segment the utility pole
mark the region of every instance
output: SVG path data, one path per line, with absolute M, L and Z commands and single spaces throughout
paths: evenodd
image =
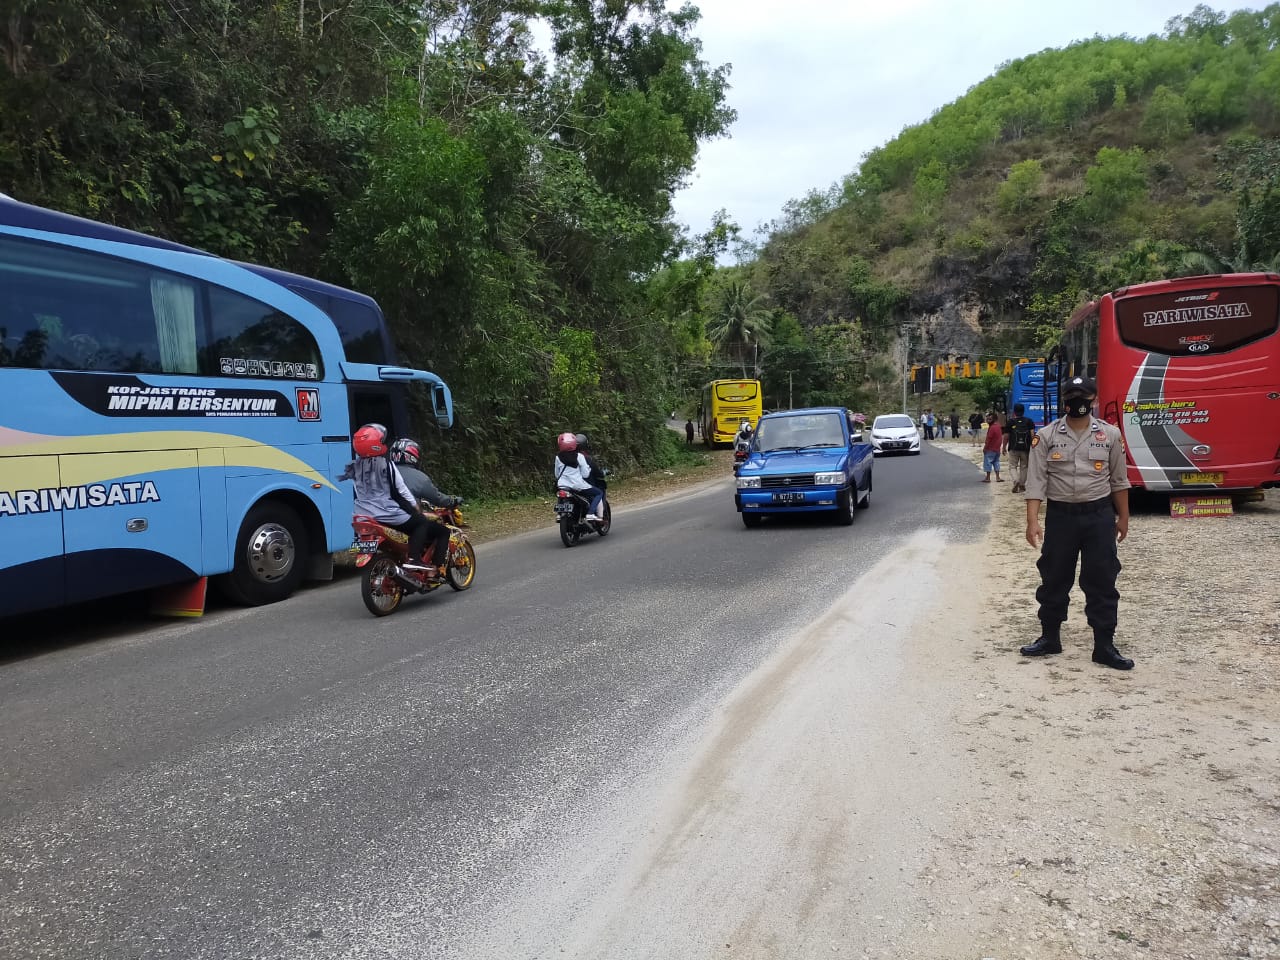
M 910 327 L 904 325 L 903 330 L 903 345 L 902 349 L 903 353 L 902 369 L 903 373 L 903 401 L 902 408 L 904 414 L 909 414 L 907 397 L 908 393 L 909 365 L 910 339 Z
M 788 409 L 794 409 L 793 394 L 793 374 L 789 371 L 788 378 Z

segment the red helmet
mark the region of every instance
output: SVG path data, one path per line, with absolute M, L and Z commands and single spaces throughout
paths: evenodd
M 559 435 L 557 439 L 557 444 L 559 451 L 566 452 L 573 452 L 577 450 L 578 444 L 577 437 L 572 433 L 566 432 Z
M 370 423 L 360 427 L 353 436 L 353 447 L 358 457 L 371 458 L 383 456 L 388 453 L 387 436 L 387 428 L 377 423 Z

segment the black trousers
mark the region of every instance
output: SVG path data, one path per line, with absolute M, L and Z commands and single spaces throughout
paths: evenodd
M 1035 596 L 1040 606 L 1039 618 L 1046 627 L 1056 627 L 1067 619 L 1070 592 L 1078 558 L 1080 562 L 1079 584 L 1085 596 L 1085 611 L 1088 624 L 1097 634 L 1113 634 L 1117 624 L 1119 592 L 1116 588 L 1116 580 L 1121 569 L 1117 551 L 1114 505 L 1109 498 L 1091 503 L 1070 504 L 1051 501 L 1047 502 L 1043 546 L 1037 566 L 1043 580 Z
M 420 514 L 413 514 L 402 524 L 394 525 L 396 529 L 409 535 L 407 547 L 409 558 L 415 562 L 421 561 L 428 538 L 433 540 L 434 548 L 432 561 L 434 565 L 442 566 L 446 565 L 449 540 L 449 532 L 447 527 L 438 521 L 430 520 Z

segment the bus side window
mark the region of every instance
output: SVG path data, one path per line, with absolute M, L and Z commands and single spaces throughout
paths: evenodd
M 209 345 L 202 353 L 200 371 L 203 375 L 270 376 L 297 379 L 322 379 L 324 375 L 323 363 L 314 337 L 302 323 L 274 307 L 221 287 L 209 285 L 209 295 L 211 336 Z M 308 365 L 310 371 L 306 377 L 290 375 L 284 364 L 295 366 Z
M 0 317 L 0 365 L 110 372 L 194 372 L 201 327 L 196 284 L 186 278 L 102 254 L 22 238 L 0 237 L 0 263 L 5 285 L 4 312 Z

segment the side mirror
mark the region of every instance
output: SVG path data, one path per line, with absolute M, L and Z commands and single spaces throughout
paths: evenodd
M 442 383 L 432 384 L 431 391 L 431 396 L 433 412 L 437 424 L 443 428 L 450 428 L 453 423 L 453 412 L 451 395 L 447 386 Z

